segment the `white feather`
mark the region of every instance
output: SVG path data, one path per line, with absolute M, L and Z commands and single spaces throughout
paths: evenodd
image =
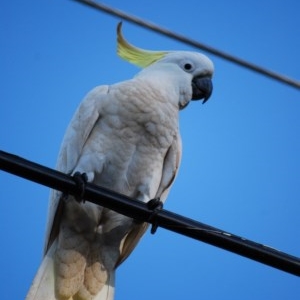
M 58 242 L 54 242 L 44 257 L 42 262 L 34 279 L 29 292 L 27 295 L 26 300 L 56 300 L 55 295 L 55 291 L 53 287 L 55 279 L 54 278 L 54 267 L 53 258 L 57 243 Z
M 181 156 L 181 140 L 179 132 L 178 117 L 179 109 L 186 106 L 192 98 L 192 76 L 212 75 L 213 69 L 212 63 L 205 56 L 189 52 L 172 52 L 159 61 L 143 70 L 133 79 L 112 85 L 96 87 L 85 98 L 77 110 L 67 130 L 60 152 L 57 166 L 58 170 L 70 174 L 79 171 L 88 175 L 88 181 L 145 202 L 158 196 L 164 202 L 178 170 Z M 45 248 L 45 256 L 26 299 L 31 300 L 81 299 L 86 300 L 113 300 L 116 267 L 125 260 L 134 248 L 147 228 L 147 224 L 137 224 L 131 219 L 108 209 L 89 203 L 78 203 L 71 195 L 62 201 L 60 192 L 53 191 L 51 195 L 49 210 Z M 194 69 L 184 70 L 185 61 Z

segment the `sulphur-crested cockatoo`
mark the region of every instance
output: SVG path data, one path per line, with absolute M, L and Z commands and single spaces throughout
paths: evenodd
M 77 110 L 65 134 L 58 160 L 57 169 L 68 174 L 86 174 L 87 181 L 145 202 L 157 197 L 164 202 L 178 170 L 181 156 L 181 140 L 178 125 L 178 112 L 187 106 L 191 100 L 208 99 L 212 91 L 213 64 L 207 57 L 199 53 L 184 51 L 148 51 L 135 47 L 127 42 L 122 35 L 120 23 L 117 30 L 118 56 L 143 69 L 132 79 L 111 85 L 98 86 L 88 93 Z M 87 202 L 83 203 L 71 196 L 63 195 L 59 192 L 53 190 L 50 201 L 44 258 L 27 296 L 27 300 L 113 300 L 115 270 L 129 255 L 147 228 L 147 224 L 140 223 L 106 208 Z

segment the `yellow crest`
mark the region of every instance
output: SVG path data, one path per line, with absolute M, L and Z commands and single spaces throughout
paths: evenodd
M 155 51 L 145 50 L 134 46 L 126 41 L 122 34 L 121 27 L 122 29 L 122 22 L 120 22 L 117 27 L 117 53 L 120 57 L 129 62 L 139 67 L 145 68 L 160 59 L 164 57 L 168 52 L 166 51 Z

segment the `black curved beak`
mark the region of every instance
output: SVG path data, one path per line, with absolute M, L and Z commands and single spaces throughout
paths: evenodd
M 193 90 L 192 100 L 199 100 L 203 99 L 202 105 L 203 104 L 204 104 L 210 97 L 212 93 L 213 89 L 212 81 L 210 77 L 207 77 L 199 76 L 192 79 L 192 92 Z

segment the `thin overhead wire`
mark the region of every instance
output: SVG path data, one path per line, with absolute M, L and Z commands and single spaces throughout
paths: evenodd
M 196 221 L 163 209 L 154 211 L 147 204 L 98 186 L 88 183 L 83 187 L 79 187 L 73 177 L 9 153 L 0 150 L 0 169 L 10 173 L 63 192 L 78 197 L 83 195 L 84 200 L 106 207 L 141 222 L 147 222 L 152 224 L 186 236 L 215 246 L 229 251 L 289 273 L 300 277 L 300 258 L 295 257 L 262 244 L 257 243 L 232 234 L 225 231 Z
M 200 49 L 231 62 L 265 76 L 286 84 L 290 86 L 295 88 L 300 89 L 300 81 L 295 80 L 291 78 L 267 69 L 263 67 L 254 64 L 227 53 L 214 48 L 182 35 L 174 32 L 150 22 L 143 19 L 114 8 L 108 6 L 101 3 L 89 0 L 73 0 L 82 4 L 87 5 L 91 7 L 114 16 L 121 18 L 135 24 L 166 36 L 196 48 Z

